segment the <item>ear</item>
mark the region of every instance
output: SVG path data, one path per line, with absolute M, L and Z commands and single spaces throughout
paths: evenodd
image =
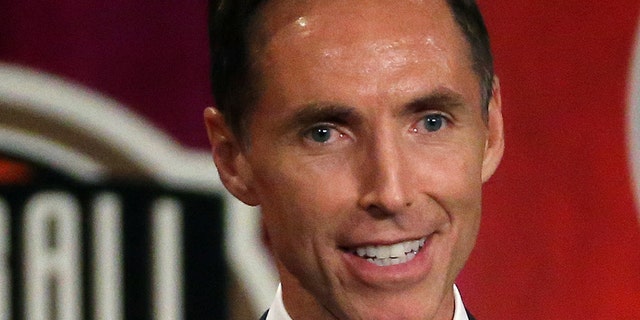
M 211 147 L 213 160 L 217 168 L 220 179 L 228 191 L 245 204 L 253 206 L 258 205 L 257 197 L 253 188 L 253 178 L 251 167 L 248 161 L 239 137 L 235 137 L 226 122 L 221 112 L 215 108 L 209 106 L 204 113 L 204 118 Z
M 482 181 L 485 182 L 491 177 L 496 170 L 502 158 L 504 151 L 504 128 L 502 114 L 501 89 L 498 77 L 494 77 L 492 89 L 493 93 L 488 106 L 487 124 L 488 128 L 488 132 L 487 139 L 485 143 L 485 149 L 482 170 Z

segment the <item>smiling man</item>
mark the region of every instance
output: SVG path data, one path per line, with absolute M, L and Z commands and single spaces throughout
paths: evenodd
M 494 77 L 487 33 L 474 1 L 416 0 L 258 0 L 254 1 L 225 1 L 212 7 L 211 27 L 214 94 L 218 107 L 205 110 L 205 119 L 217 169 L 226 188 L 244 203 L 261 208 L 265 241 L 275 257 L 282 285 L 265 319 L 469 319 L 454 282 L 473 248 L 480 224 L 482 185 L 496 170 L 503 153 L 503 131 L 499 84 Z

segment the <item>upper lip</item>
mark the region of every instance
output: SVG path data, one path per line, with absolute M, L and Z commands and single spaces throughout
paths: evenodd
M 395 240 L 383 239 L 375 240 L 359 241 L 345 245 L 339 247 L 344 251 L 349 251 L 354 250 L 361 247 L 372 246 L 386 246 L 408 241 L 412 241 L 419 240 L 425 238 L 429 238 L 431 234 L 427 234 L 419 236 L 411 237 L 406 237 L 394 239 Z

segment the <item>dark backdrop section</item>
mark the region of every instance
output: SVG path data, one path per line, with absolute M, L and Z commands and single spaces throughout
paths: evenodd
M 83 316 L 77 319 L 100 319 L 95 314 L 97 306 L 106 301 L 96 291 L 97 282 L 105 280 L 95 255 L 115 256 L 122 264 L 122 276 L 121 291 L 112 292 L 122 303 L 122 314 L 112 314 L 112 319 L 161 319 L 154 312 L 154 297 L 162 290 L 161 285 L 177 286 L 184 309 L 179 311 L 186 319 L 225 319 L 227 314 L 226 275 L 222 244 L 222 200 L 217 196 L 147 185 L 117 184 L 86 185 L 75 183 L 45 183 L 37 185 L 0 185 L 0 201 L 7 206 L 8 215 L 0 218 L 9 220 L 8 231 L 0 241 L 13 244 L 9 250 L 8 261 L 2 261 L 3 275 L 2 292 L 10 294 L 11 299 L 0 303 L 11 303 L 2 306 L 2 310 L 12 309 L 11 319 L 28 319 L 29 310 L 47 305 L 47 314 L 52 316 L 64 308 L 77 308 Z M 119 218 L 121 247 L 112 252 L 102 251 L 93 244 L 97 236 L 110 232 L 109 227 L 98 224 L 96 204 L 104 195 L 115 200 Z M 159 214 L 156 206 L 160 201 L 169 201 L 175 210 L 169 212 L 171 218 L 179 223 L 177 237 L 158 242 L 151 234 L 162 233 L 163 226 L 154 223 L 153 215 Z M 183 271 L 174 278 L 156 278 L 153 273 L 168 265 L 158 264 L 157 257 L 172 253 L 164 244 L 177 244 L 180 248 L 171 261 L 181 265 Z M 46 292 L 40 295 L 44 300 L 26 298 L 28 287 L 43 283 Z M 74 238 L 65 226 L 76 225 L 79 238 Z M 56 297 L 56 293 L 69 288 L 80 295 L 68 294 Z M 68 264 L 66 258 L 75 254 L 80 258 Z M 44 255 L 34 256 L 34 250 L 43 250 Z M 61 208 L 77 208 L 68 213 Z M 80 265 L 80 274 L 73 268 Z M 34 232 L 45 237 L 33 237 Z M 65 199 L 64 205 L 55 200 Z
M 0 61 L 20 64 L 58 75 L 93 88 L 127 105 L 188 146 L 206 147 L 207 141 L 202 122 L 202 109 L 212 103 L 209 87 L 208 41 L 206 24 L 207 14 L 207 1 L 94 1 L 42 1 L 26 0 L 22 1 L 0 0 Z

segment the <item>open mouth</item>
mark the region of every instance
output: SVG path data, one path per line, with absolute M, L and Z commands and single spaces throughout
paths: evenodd
M 396 265 L 408 262 L 414 259 L 417 254 L 425 244 L 427 237 L 416 240 L 410 240 L 389 245 L 371 246 L 366 246 L 352 249 L 351 252 L 361 258 L 365 259 L 369 262 L 378 266 L 387 266 Z

